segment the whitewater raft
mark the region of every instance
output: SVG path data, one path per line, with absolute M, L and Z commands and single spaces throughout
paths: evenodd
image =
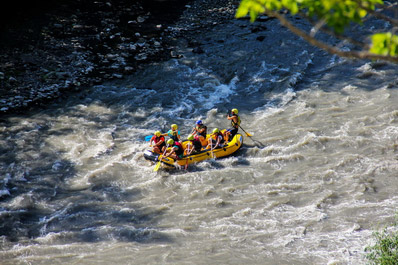
M 181 159 L 175 160 L 169 157 L 164 157 L 157 153 L 153 152 L 150 150 L 146 150 L 144 153 L 144 159 L 154 162 L 159 162 L 159 156 L 162 167 L 169 168 L 183 167 L 187 165 L 194 164 L 205 160 L 226 157 L 231 155 L 238 151 L 241 147 L 243 143 L 243 138 L 241 134 L 236 134 L 231 141 L 227 143 L 221 148 L 219 147 L 212 150 L 208 149 L 205 149 L 197 153 L 187 156 L 185 156 Z M 188 141 L 183 141 L 182 144 L 185 151 Z

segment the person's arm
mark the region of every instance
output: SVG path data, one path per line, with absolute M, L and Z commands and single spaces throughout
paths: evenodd
M 238 118 L 235 116 L 228 116 L 227 118 L 228 120 L 232 120 L 232 121 L 234 124 L 235 125 L 239 124 L 238 123 Z
M 188 143 L 186 147 L 186 155 L 190 155 L 192 153 L 193 149 L 194 149 L 192 144 L 190 143 Z
M 220 135 L 217 137 L 217 141 L 215 147 L 216 148 L 218 146 L 220 146 L 220 143 L 222 138 Z
M 164 141 L 164 139 L 161 139 L 160 141 L 155 144 L 155 146 L 160 146 Z
M 235 121 L 236 120 L 236 116 L 228 116 L 227 119 L 230 120 L 234 120 Z
M 176 151 L 175 147 L 173 147 L 168 154 L 165 155 L 165 157 L 169 157 L 171 155 Z

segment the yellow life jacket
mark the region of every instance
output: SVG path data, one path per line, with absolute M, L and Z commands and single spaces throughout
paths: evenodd
M 241 120 L 239 116 L 235 114 L 232 115 L 235 116 L 236 116 L 238 120 L 238 121 L 236 124 L 232 119 L 231 121 L 231 125 L 236 128 L 239 126 L 240 126 Z

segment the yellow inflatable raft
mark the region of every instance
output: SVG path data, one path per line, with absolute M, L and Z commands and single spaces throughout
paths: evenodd
M 155 153 L 150 150 L 146 150 L 144 153 L 144 159 L 155 162 L 159 162 L 159 157 L 161 158 L 161 162 L 162 166 L 169 167 L 176 167 L 180 166 L 183 167 L 187 165 L 193 164 L 208 159 L 225 157 L 234 154 L 238 150 L 239 150 L 243 143 L 243 138 L 241 134 L 236 134 L 231 141 L 226 144 L 221 148 L 219 147 L 212 150 L 208 149 L 203 149 L 198 153 L 193 154 L 188 156 L 185 156 L 181 159 L 175 160 L 169 157 L 164 157 L 157 153 Z M 183 141 L 182 144 L 185 150 L 188 141 Z M 208 137 L 212 137 L 209 134 Z

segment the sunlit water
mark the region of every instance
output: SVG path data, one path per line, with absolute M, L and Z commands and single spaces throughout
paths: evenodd
M 30 114 L 5 117 L 0 125 L 0 199 L 0 264 L 364 264 L 365 246 L 372 244 L 372 232 L 394 221 L 398 201 L 397 188 L 398 150 L 397 67 L 389 64 L 343 60 L 314 49 L 295 37 L 272 20 L 265 23 L 267 30 L 253 34 L 247 21 L 234 21 L 227 25 L 220 25 L 198 37 L 205 54 L 193 54 L 182 43 L 180 50 L 184 58 L 149 66 L 125 80 L 94 87 L 89 93 Z M 190 167 L 187 171 L 153 171 L 154 165 L 143 159 L 143 152 L 149 144 L 143 138 L 159 129 L 165 132 L 173 122 L 177 124 L 185 138 L 198 118 L 210 128 L 230 126 L 225 117 L 230 108 L 238 108 L 242 119 L 242 127 L 254 137 L 245 137 L 243 149 L 229 158 L 206 161 Z M 255 40 L 260 35 L 266 37 L 264 41 Z

